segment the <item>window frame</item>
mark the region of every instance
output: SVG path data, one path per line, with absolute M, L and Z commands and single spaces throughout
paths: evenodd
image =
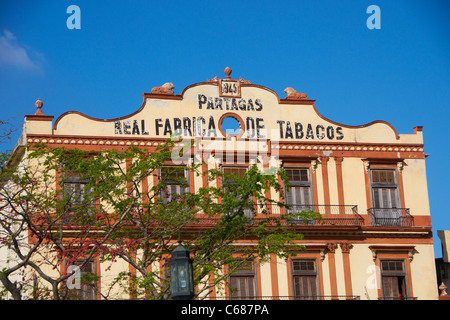
M 397 258 L 399 259 L 391 258 L 381 258 L 379 261 L 380 272 L 381 282 L 381 295 L 382 299 L 387 300 L 400 300 L 410 297 L 409 293 L 408 276 L 407 267 L 405 259 Z M 399 291 L 399 295 L 403 293 L 403 295 L 397 297 L 393 296 L 388 296 L 384 294 L 389 290 L 385 287 L 386 284 L 384 280 L 389 279 L 393 280 L 395 278 L 397 281 L 397 290 Z M 402 270 L 383 270 L 383 263 L 401 262 Z M 400 289 L 399 284 L 401 280 L 402 284 Z M 390 291 L 395 290 L 391 286 Z
M 181 189 L 184 189 L 184 192 L 176 193 L 174 194 L 180 195 L 190 192 L 189 173 L 187 166 L 183 165 L 177 165 L 168 164 L 161 166 L 158 170 L 158 182 L 161 182 L 163 178 L 163 174 L 164 168 L 183 168 L 184 178 L 185 179 L 180 179 L 180 181 L 173 181 L 167 178 L 165 182 L 167 187 L 172 186 L 177 186 Z M 166 190 L 161 190 L 160 192 L 160 196 L 163 201 L 163 203 L 168 203 L 172 201 L 173 201 L 172 196 L 168 197 L 164 194 Z M 175 193 L 170 192 L 170 196 L 171 195 Z M 186 186 L 181 185 L 186 183 Z
M 230 168 L 245 169 L 245 170 L 244 174 L 248 172 L 250 170 L 250 166 L 244 164 L 240 165 L 238 164 L 230 165 L 224 164 L 226 165 L 221 165 L 220 170 L 223 175 L 221 179 L 221 185 L 224 186 L 225 184 L 225 178 L 226 174 L 224 173 L 225 169 Z M 244 215 L 249 219 L 249 223 L 252 223 L 254 220 L 254 211 L 248 208 L 244 208 Z M 228 183 L 232 186 L 236 184 L 233 179 L 230 179 L 226 182 Z M 241 176 L 237 175 L 241 178 L 243 177 Z
M 221 165 L 221 167 L 220 168 L 223 175 L 221 183 L 223 184 L 225 182 L 224 180 L 227 175 L 225 172 L 225 170 L 229 168 L 232 169 L 245 169 L 245 170 L 244 174 L 248 172 L 249 168 L 249 166 L 247 165 Z M 228 182 L 233 184 L 234 182 L 235 184 L 234 180 L 230 179 Z M 242 178 L 242 176 L 238 175 L 238 177 Z
M 65 201 L 66 197 L 69 197 L 68 204 L 71 206 L 67 212 L 61 219 L 62 224 L 65 225 L 71 224 L 77 208 L 89 205 L 95 210 L 95 206 L 96 200 L 94 199 L 89 203 L 85 203 L 86 197 L 93 191 L 85 186 L 90 183 L 89 179 L 83 178 L 82 179 L 81 174 L 71 170 L 65 170 L 65 165 L 61 163 L 59 173 L 59 185 L 61 193 L 61 200 Z M 74 195 L 79 192 L 79 193 L 76 197 L 82 199 L 78 199 L 74 202 Z M 78 190 L 72 187 L 78 186 Z
M 257 267 L 256 262 L 252 261 L 247 261 L 242 263 L 247 264 L 248 262 L 251 266 L 251 270 L 241 269 L 240 268 L 236 269 L 234 273 L 229 275 L 228 279 L 229 283 L 229 296 L 230 300 L 251 300 L 255 299 L 258 295 Z M 239 279 L 243 277 L 246 284 L 246 287 L 251 280 L 253 288 L 253 295 L 249 294 L 249 296 L 246 291 L 245 295 L 242 295 L 242 292 L 232 292 L 236 289 L 240 290 L 242 288 L 233 288 L 233 279 Z M 251 289 L 248 286 L 245 290 L 248 291 Z M 243 282 L 239 282 L 240 284 Z
M 383 167 L 375 166 L 370 168 L 369 173 L 371 204 L 371 211 L 373 224 L 379 226 L 401 226 L 403 223 L 403 213 L 400 190 L 399 175 L 397 168 L 389 166 Z M 376 171 L 392 172 L 394 180 L 394 182 L 374 182 L 373 175 Z
M 289 179 L 288 170 L 306 170 L 308 181 L 301 181 L 289 180 L 289 191 L 286 190 L 286 186 L 284 186 L 284 202 L 286 206 L 284 210 L 287 216 L 287 220 L 289 223 L 304 224 L 302 223 L 313 224 L 317 223 L 315 219 L 307 219 L 306 221 L 300 217 L 293 215 L 297 210 L 295 209 L 300 207 L 300 211 L 309 210 L 314 210 L 315 203 L 314 199 L 314 195 L 312 179 L 312 173 L 310 167 L 301 166 L 297 167 L 292 166 L 288 166 L 284 168 Z M 288 201 L 289 197 L 294 198 L 294 195 L 287 195 L 291 192 L 296 189 L 294 188 L 299 188 L 299 192 L 300 197 L 304 198 L 304 189 L 308 188 L 307 189 L 309 194 L 309 201 L 306 203 L 297 203 L 296 200 L 294 204 Z M 300 175 L 301 178 L 301 172 Z
M 290 278 L 291 276 L 292 295 L 294 300 L 315 300 L 320 299 L 320 287 L 319 266 L 317 261 L 318 260 L 314 258 L 300 257 L 290 259 L 290 267 L 291 273 Z M 297 283 L 296 278 L 301 278 L 304 277 L 307 279 L 313 278 L 313 282 L 308 282 L 309 285 L 313 284 L 315 288 L 309 288 L 315 290 L 315 294 L 309 295 L 297 295 L 296 293 L 302 289 L 299 287 L 297 291 L 296 285 L 301 285 L 301 283 Z M 295 270 L 294 265 L 297 262 L 313 262 L 314 270 Z
M 292 203 L 285 203 L 288 205 L 301 205 L 314 207 L 314 196 L 313 191 L 312 178 L 311 171 L 309 167 L 287 167 L 283 169 L 287 172 L 285 173 L 288 174 L 287 170 L 306 170 L 307 172 L 308 177 L 308 181 L 301 181 L 289 180 L 290 189 L 289 191 L 296 187 L 303 188 L 308 188 L 309 190 L 309 197 L 310 203 L 300 204 Z M 288 190 L 286 192 L 286 187 L 285 185 L 284 194 L 285 200 L 286 202 Z
M 398 176 L 397 170 L 393 168 L 381 168 L 375 167 L 370 169 L 370 176 L 369 174 L 370 179 L 371 199 L 371 203 L 373 208 L 380 209 L 394 209 L 392 208 L 401 209 L 400 194 Z M 380 202 L 384 202 L 380 199 L 377 204 L 375 201 L 375 189 L 386 189 L 395 190 L 395 203 L 398 205 L 395 207 L 393 207 L 392 198 L 390 198 L 390 207 L 385 208 L 381 206 Z M 374 171 L 386 171 L 393 172 L 394 179 L 394 183 L 390 183 L 374 182 L 373 175 Z

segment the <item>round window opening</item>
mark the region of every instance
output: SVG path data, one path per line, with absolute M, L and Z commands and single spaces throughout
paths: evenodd
M 241 126 L 240 123 L 235 117 L 231 116 L 226 116 L 228 117 L 223 118 L 221 125 L 222 131 L 227 135 L 238 135 L 241 130 Z

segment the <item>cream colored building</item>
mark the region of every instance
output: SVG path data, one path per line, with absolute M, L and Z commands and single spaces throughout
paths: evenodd
M 282 97 L 272 90 L 243 79 L 231 79 L 231 70 L 227 68 L 225 78 L 216 78 L 188 86 L 176 95 L 171 84 L 153 88 L 152 93 L 143 93 L 143 103 L 137 110 L 114 119 L 97 119 L 75 111 L 66 112 L 55 119 L 42 113 L 40 106 L 36 114 L 25 117 L 24 132 L 24 145 L 40 142 L 56 147 L 61 146 L 86 150 L 120 149 L 132 145 L 153 148 L 174 133 L 199 142 L 199 153 L 186 161 L 195 161 L 195 157 L 206 159 L 203 169 L 216 168 L 247 168 L 251 165 L 257 165 L 263 170 L 272 166 L 286 168 L 293 186 L 286 198 L 288 203 L 298 209 L 310 208 L 322 214 L 323 224 L 295 224 L 296 229 L 306 236 L 302 242 L 306 247 L 306 251 L 285 261 L 272 257 L 269 263 L 254 266 L 252 273 L 241 274 L 252 284 L 239 289 L 240 295 L 280 299 L 308 298 L 321 299 L 438 299 L 432 233 L 426 174 L 426 157 L 424 150 L 422 126 L 415 127 L 410 133 L 400 134 L 386 121 L 376 121 L 358 126 L 340 124 L 324 117 L 317 110 L 315 101 L 291 88 L 286 89 L 286 96 Z M 102 288 L 111 276 L 126 267 L 118 264 L 106 272 L 104 265 L 97 268 Z M 193 177 L 191 190 L 196 190 L 206 182 L 200 177 Z M 225 124 L 227 120 L 237 123 L 237 131 L 230 134 Z M 216 299 L 229 295 L 216 289 L 208 298 Z M 273 191 L 271 197 L 278 197 Z

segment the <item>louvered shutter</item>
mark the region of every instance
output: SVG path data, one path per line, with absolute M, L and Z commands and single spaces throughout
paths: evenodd
M 300 213 L 298 212 L 304 211 L 313 210 L 312 200 L 311 189 L 310 187 L 291 187 L 287 193 L 286 191 L 286 197 L 285 201 L 288 206 L 289 207 L 285 209 L 287 214 L 293 214 L 289 218 L 289 222 L 300 223 L 305 222 L 300 219 L 296 218 L 295 213 Z M 307 223 L 312 224 L 310 223 L 315 223 L 315 220 L 311 219 L 307 219 Z
M 382 288 L 383 299 L 403 299 L 407 297 L 406 278 L 406 273 L 404 264 L 404 260 L 390 260 L 386 261 L 382 261 L 381 264 Z
M 95 291 L 96 284 L 94 283 L 83 283 L 81 287 L 81 293 L 82 299 L 87 300 L 95 300 L 96 298 L 96 289 Z M 94 262 L 90 261 L 85 264 L 81 269 L 81 275 L 90 273 L 95 274 L 95 266 Z
M 317 295 L 316 294 L 315 285 L 314 286 L 315 277 L 311 276 L 295 276 L 294 279 L 294 294 L 296 298 L 310 298 Z
M 397 277 L 387 276 L 383 276 L 382 280 L 383 290 L 383 297 L 386 298 L 390 299 L 388 298 L 398 297 L 399 292 L 398 291 Z
M 254 299 L 256 296 L 255 271 L 255 267 L 253 263 L 249 261 L 247 262 L 243 262 L 237 270 L 236 270 L 234 275 L 230 276 L 231 298 L 244 299 Z
M 255 293 L 255 287 L 254 283 L 255 279 L 254 276 L 232 276 L 230 280 L 231 288 L 231 298 L 246 299 L 244 298 L 252 299 L 256 296 Z
M 177 195 L 181 195 L 189 192 L 189 186 L 185 187 L 178 184 L 170 181 L 171 177 L 175 178 L 184 179 L 183 183 L 188 183 L 186 176 L 186 172 L 181 170 L 173 170 L 172 172 L 170 167 L 163 167 L 161 170 L 161 178 L 168 179 L 166 191 L 161 191 L 161 197 L 164 203 L 168 203 L 172 201 L 177 198 Z
M 291 210 L 288 210 L 288 212 L 298 212 L 304 210 L 313 210 L 313 200 L 310 177 L 309 176 L 309 169 L 295 169 L 286 169 L 286 172 L 289 179 L 290 189 L 285 194 L 285 203 L 291 207 Z
M 295 299 L 317 299 L 319 295 L 317 279 L 317 273 L 314 260 L 293 260 L 292 263 L 293 285 L 293 292 Z
M 86 283 L 81 281 L 80 289 L 71 289 L 70 292 L 71 292 L 67 298 L 69 299 L 86 300 L 97 300 L 96 292 L 97 293 L 96 287 L 97 289 L 97 284 L 95 281 L 90 283 Z M 78 261 L 74 264 L 79 265 L 85 264 L 80 268 L 80 275 L 83 280 L 83 275 L 90 274 L 96 274 L 96 265 L 94 261 L 89 261 L 85 263 L 82 261 Z M 67 263 L 69 261 L 66 261 L 66 265 Z
M 311 189 L 308 187 L 291 187 L 287 193 L 286 191 L 286 203 L 294 206 L 298 206 L 304 208 L 306 207 L 309 210 L 311 204 Z
M 402 213 L 400 208 L 398 208 L 397 189 L 395 188 L 373 188 L 373 200 L 374 212 L 378 225 L 394 225 L 401 224 L 401 219 Z

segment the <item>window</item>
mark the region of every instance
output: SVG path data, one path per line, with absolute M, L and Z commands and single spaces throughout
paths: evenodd
M 76 173 L 76 172 L 64 170 L 64 167 L 62 167 L 62 173 L 63 199 L 67 199 L 71 205 L 76 206 L 82 204 L 85 197 L 88 193 L 86 186 L 89 181 L 87 179 L 83 179 L 80 174 Z
M 245 174 L 247 171 L 247 167 L 229 166 L 225 166 L 222 168 L 223 170 L 224 175 L 229 176 L 235 175 L 238 177 L 243 178 Z
M 86 185 L 89 181 L 79 179 L 77 178 L 69 178 L 71 179 L 67 179 L 64 183 L 63 194 L 63 198 L 68 200 L 72 206 L 77 206 L 82 205 L 84 199 L 88 192 L 86 189 Z
M 64 216 L 62 220 L 62 224 L 68 224 L 73 221 L 74 211 L 78 208 L 85 208 L 92 204 L 88 198 L 88 196 L 91 191 L 87 186 L 89 180 L 81 177 L 81 175 L 77 173 L 72 171 L 64 170 L 64 166 L 62 166 L 62 199 L 68 207 L 69 213 Z
M 406 299 L 408 297 L 406 285 L 406 274 L 405 269 L 404 260 L 381 260 L 381 266 L 382 288 L 383 299 L 392 300 Z
M 80 272 L 81 284 L 79 289 L 70 289 L 68 293 L 68 299 L 73 300 L 97 300 L 97 282 L 96 265 L 94 261 L 90 261 L 86 262 L 82 260 L 78 260 L 75 264 L 76 265 L 82 266 Z
M 255 268 L 254 263 L 250 262 L 244 262 L 235 272 L 234 274 L 230 276 L 230 295 L 231 299 L 256 299 Z
M 402 211 L 401 211 L 395 170 L 387 169 L 375 169 L 371 171 L 372 202 L 373 207 L 372 212 L 377 225 L 384 225 L 389 226 L 401 224 Z
M 164 203 L 168 203 L 176 199 L 178 195 L 189 192 L 189 188 L 186 168 L 182 166 L 165 166 L 161 168 L 161 172 L 160 177 L 166 181 L 167 188 L 161 192 L 161 197 Z
M 319 295 L 318 284 L 317 270 L 316 265 L 316 261 L 311 259 L 296 259 L 292 261 L 291 267 L 292 273 L 292 279 L 293 291 L 294 299 L 318 299 Z
M 290 187 L 289 191 L 285 191 L 285 204 L 287 205 L 286 212 L 287 215 L 290 215 L 289 222 L 301 223 L 305 222 L 309 223 L 313 223 L 316 221 L 309 219 L 304 221 L 295 217 L 295 213 L 298 213 L 302 211 L 314 210 L 313 204 L 312 187 L 309 169 L 305 168 L 287 168 L 285 170 L 289 180 Z
M 374 208 L 396 208 L 401 207 L 398 205 L 397 186 L 394 170 L 372 170 L 372 182 L 373 204 Z
M 311 188 L 311 182 L 309 173 L 309 169 L 285 169 L 289 180 L 290 188 L 286 193 L 285 200 L 286 204 L 304 207 L 308 208 L 307 210 L 313 209 L 312 208 L 311 204 L 313 204 Z
M 225 186 L 234 189 L 236 184 L 234 180 L 233 179 L 235 176 L 241 178 L 243 178 L 249 167 L 245 166 L 223 166 L 222 169 L 223 174 L 229 178 L 230 179 L 226 181 L 229 185 Z M 253 212 L 252 210 L 248 208 L 244 208 L 244 215 L 251 221 L 253 221 Z M 224 184 L 226 180 L 222 180 L 222 184 Z M 251 200 L 250 198 L 250 202 L 252 202 Z

